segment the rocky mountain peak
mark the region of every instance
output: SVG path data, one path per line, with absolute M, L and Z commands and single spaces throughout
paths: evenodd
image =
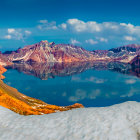
M 42 41 L 44 40 L 40 41 L 39 44 L 38 42 L 39 46 L 44 47 L 52 47 L 55 43 L 54 42 L 50 42 L 50 43 L 46 40 Z
M 140 45 L 136 44 L 128 44 L 130 45 L 126 45 L 116 48 L 109 49 L 109 51 L 111 51 L 115 53 L 118 53 L 123 51 L 132 52 L 136 52 L 140 50 Z
M 43 40 L 38 43 L 40 45 L 38 46 L 47 47 L 49 46 L 49 42 L 47 40 L 43 41 Z

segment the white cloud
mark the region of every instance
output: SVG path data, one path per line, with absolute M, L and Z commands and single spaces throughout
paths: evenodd
M 39 23 L 48 23 L 48 20 L 39 20 Z
M 50 31 L 49 33 L 48 30 L 51 31 L 58 36 L 58 34 L 61 34 L 62 38 L 66 39 L 66 41 L 70 40 L 72 44 L 79 44 L 86 47 L 87 46 L 92 47 L 90 46 L 98 43 L 101 47 L 102 46 L 106 43 L 111 46 L 112 44 L 110 43 L 112 43 L 117 46 L 121 44 L 122 43 L 126 43 L 129 41 L 135 41 L 136 44 L 140 43 L 140 26 L 136 26 L 130 23 L 107 22 L 97 22 L 93 20 L 94 21 L 85 21 L 74 18 L 75 19 L 69 19 L 66 21 L 59 24 L 58 24 L 54 21 L 49 21 L 45 19 L 40 20 L 38 21 L 38 25 L 34 28 L 25 28 L 27 29 L 19 28 L 14 28 L 2 29 L 1 33 L 0 38 L 11 39 L 19 40 L 23 40 L 29 36 L 29 35 L 42 36 L 46 36 L 50 35 Z M 69 36 L 64 36 L 67 35 Z M 73 38 L 75 39 L 70 39 Z
M 19 40 L 23 40 L 32 33 L 30 32 L 32 31 L 26 30 L 25 30 L 18 28 L 17 29 L 11 28 L 7 28 L 9 29 L 5 29 L 7 30 L 7 34 L 3 36 L 5 37 L 2 38 L 7 39 Z
M 132 41 L 136 40 L 134 37 L 130 36 L 124 36 L 124 39 L 128 41 Z
M 63 23 L 60 25 L 61 28 L 65 30 L 67 28 L 67 24 Z
M 119 32 L 121 28 L 122 29 L 126 31 L 130 30 L 129 31 L 129 32 L 136 31 L 133 29 L 137 28 L 131 24 L 120 23 L 114 22 L 105 22 L 99 23 L 95 21 L 89 21 L 85 22 L 81 20 L 77 19 L 68 19 L 66 23 L 62 23 L 65 24 L 71 29 L 76 32 L 86 32 L 95 33 L 107 31 L 115 32 Z M 139 29 L 140 31 L 140 26 Z
M 12 39 L 12 36 L 11 35 L 7 35 L 3 37 L 6 39 Z
M 13 28 L 8 28 L 8 33 L 11 34 L 15 32 L 15 29 Z
M 80 42 L 75 39 L 71 39 L 70 42 L 71 44 L 75 45 L 76 44 L 80 44 Z
M 101 37 L 97 38 L 99 37 L 96 38 L 101 42 L 108 42 L 108 39 Z
M 86 43 L 93 45 L 98 43 L 99 42 L 92 39 L 85 40 Z
M 31 33 L 31 31 L 27 30 L 25 30 L 25 34 L 28 35 L 32 34 Z
M 85 22 L 81 20 L 75 19 L 69 19 L 68 21 L 67 19 L 67 24 L 73 31 L 80 32 L 100 32 L 101 30 L 100 26 L 95 22 L 93 21 Z
M 68 25 L 72 27 L 75 31 L 80 32 L 85 31 L 86 30 L 86 26 L 84 22 L 77 19 L 69 19 L 67 22 Z
M 23 39 L 23 36 L 21 32 L 21 29 L 8 28 L 7 31 L 8 33 L 9 34 L 5 36 L 5 39 L 12 39 L 19 40 Z
M 130 33 L 136 33 L 137 31 L 140 32 L 140 26 L 135 26 L 129 23 L 128 24 L 124 23 L 120 23 L 120 26 L 124 28 L 122 29 L 128 29 L 126 30 Z
M 123 41 L 124 39 L 127 40 L 131 41 L 134 40 L 138 40 L 140 36 L 140 26 L 135 26 L 129 23 L 127 25 L 127 23 L 109 22 L 101 22 L 101 23 L 94 21 L 87 21 L 87 22 L 74 18 L 76 19 L 69 19 L 64 23 L 60 24 L 61 29 L 65 29 L 66 30 L 70 33 L 78 33 L 78 35 L 82 34 L 82 33 L 89 36 L 94 35 L 95 38 L 101 42 L 109 42 L 107 41 L 111 39 L 111 41 L 118 39 Z M 95 37 L 98 36 L 98 39 Z M 134 35 L 135 37 L 135 38 L 133 37 Z M 125 38 L 124 37 L 125 35 Z
M 47 21 L 49 20 L 40 20 L 39 23 L 40 23 L 37 27 L 38 29 L 43 30 L 55 30 L 59 28 L 56 26 L 56 22 L 55 21 L 49 22 Z
M 89 45 L 99 44 L 102 46 L 106 43 L 110 44 L 110 46 L 113 45 L 109 43 L 114 43 L 115 46 L 119 45 L 123 43 L 127 43 L 129 41 L 135 41 L 135 43 L 139 44 L 140 42 L 139 40 L 140 36 L 140 26 L 136 26 L 130 23 L 109 22 L 103 22 L 89 21 L 85 21 L 75 18 L 73 19 L 69 19 L 65 22 L 61 23 L 58 25 L 55 23 L 54 25 L 56 26 L 58 30 L 56 31 L 60 32 L 63 30 L 68 34 L 72 36 L 74 35 L 76 39 L 77 38 L 78 38 L 78 42 L 77 42 L 74 40 L 73 42 L 72 40 L 73 44 L 79 44 L 77 43 L 80 42 L 83 46 L 88 44 Z

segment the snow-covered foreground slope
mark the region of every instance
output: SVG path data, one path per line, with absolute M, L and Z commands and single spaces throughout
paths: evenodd
M 72 110 L 68 111 L 45 115 L 35 116 L 22 116 L 15 113 L 7 109 L 0 106 L 0 140 L 134 140 L 139 138 L 140 130 L 140 103 L 134 102 L 125 102 L 125 103 L 109 107 L 101 108 L 84 108 Z

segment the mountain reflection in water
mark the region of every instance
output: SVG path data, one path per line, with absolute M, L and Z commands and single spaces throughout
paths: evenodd
M 129 64 L 114 62 L 93 62 L 91 63 L 85 62 L 81 63 L 50 63 L 44 64 L 30 63 L 32 64 L 26 63 L 21 64 L 15 63 L 14 65 L 6 67 L 8 70 L 4 75 L 6 76 L 5 83 L 13 87 L 17 88 L 20 92 L 24 94 L 44 101 L 50 104 L 61 105 L 63 106 L 70 105 L 77 102 L 82 104 L 87 107 L 92 106 L 106 106 L 115 104 L 130 100 L 140 101 L 140 78 L 139 80 L 140 74 L 140 70 L 139 66 L 135 67 Z
M 22 72 L 29 75 L 32 75 L 41 79 L 42 80 L 46 80 L 50 78 L 55 78 L 55 76 L 68 76 L 77 74 L 85 71 L 89 69 L 98 70 L 108 70 L 121 73 L 124 74 L 131 75 L 135 76 L 140 77 L 140 68 L 137 67 L 137 68 L 132 67 L 130 64 L 128 64 L 117 62 L 106 62 L 108 63 L 102 62 L 92 62 L 94 63 L 88 62 L 84 62 L 80 63 L 45 63 L 47 64 L 43 63 L 16 63 L 10 66 L 5 67 L 8 69 L 15 69 L 20 72 Z

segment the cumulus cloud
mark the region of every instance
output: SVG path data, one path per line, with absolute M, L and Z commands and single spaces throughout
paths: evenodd
M 131 41 L 136 40 L 134 37 L 130 36 L 124 36 L 124 39 L 128 41 Z
M 121 32 L 124 31 L 130 33 L 135 33 L 140 31 L 140 26 L 135 26 L 129 23 L 129 24 L 124 23 L 110 22 L 106 22 L 98 23 L 94 21 L 91 21 L 85 22 L 81 20 L 75 19 L 69 19 L 67 22 L 68 25 L 72 27 L 75 31 L 80 32 L 85 32 L 83 31 L 90 32 L 102 32 L 107 30 L 110 31 L 120 32 L 121 30 Z
M 106 43 L 110 41 L 116 42 L 115 41 L 115 40 L 126 41 L 138 41 L 138 40 L 140 36 L 140 26 L 135 26 L 129 23 L 127 25 L 127 23 L 109 22 L 101 22 L 101 23 L 94 21 L 90 21 L 84 22 L 86 21 L 81 20 L 74 18 L 76 19 L 69 19 L 65 22 L 59 25 L 60 28 L 64 30 L 67 30 L 69 34 L 74 34 L 79 36 L 81 35 L 85 36 L 85 37 L 86 43 L 88 43 L 92 45 L 95 44 L 103 42 Z M 83 38 L 79 41 L 83 40 Z M 86 38 L 87 37 L 88 35 L 88 38 Z M 91 38 L 93 37 L 94 39 Z
M 59 27 L 65 30 L 67 28 L 67 24 L 63 23 L 59 26 Z
M 137 34 L 137 36 L 140 32 L 140 26 L 135 26 L 129 23 L 128 24 L 124 23 L 112 22 L 105 22 L 99 23 L 95 21 L 87 21 L 87 22 L 77 19 L 68 19 L 65 24 L 64 22 L 63 24 L 73 31 L 77 32 L 81 32 L 98 33 L 104 33 L 102 32 L 114 33 L 121 34 L 119 33 L 132 34 Z M 106 41 L 102 37 L 101 40 Z
M 120 23 L 120 25 L 122 28 L 123 29 L 127 30 L 129 32 L 127 33 L 133 34 L 133 33 L 137 34 L 140 33 L 140 26 L 135 26 L 129 23 L 128 24 L 124 23 Z
M 7 31 L 7 35 L 4 36 L 4 39 L 10 39 L 19 40 L 23 40 L 32 33 L 30 32 L 32 31 L 27 30 L 17 29 L 12 28 L 8 28 Z
M 80 44 L 80 42 L 75 39 L 71 39 L 70 42 L 71 44 L 75 45 L 76 44 Z
M 13 28 L 8 28 L 8 33 L 10 34 L 15 32 L 16 30 Z
M 14 39 L 19 40 L 23 39 L 23 36 L 21 32 L 21 29 L 8 28 L 7 30 L 8 34 L 7 36 L 6 34 L 7 38 L 7 39 Z M 8 37 L 9 37 L 10 38 L 8 38 Z
M 58 24 L 54 21 L 49 21 L 45 19 L 42 19 L 38 21 L 36 26 L 35 27 L 23 29 L 24 28 L 12 28 L 4 29 L 0 30 L 1 33 L 0 36 L 1 39 L 6 39 L 11 40 L 9 39 L 20 40 L 24 40 L 29 36 L 43 36 L 45 37 L 50 35 L 50 31 L 49 33 L 48 30 L 53 32 L 55 37 L 59 35 L 63 36 L 62 37 L 65 41 L 63 42 L 69 42 L 75 45 L 75 44 L 79 44 L 84 47 L 88 47 L 89 45 L 89 49 L 93 44 L 95 48 L 96 47 L 98 46 L 94 44 L 98 44 L 99 47 L 101 47 L 105 44 L 108 44 L 108 46 L 112 46 L 112 45 L 116 46 L 121 44 L 130 43 L 128 42 L 135 43 L 140 43 L 140 26 L 136 26 L 130 23 L 109 22 L 97 22 L 93 20 L 94 21 L 86 21 L 75 18 L 71 19 L 69 19 L 62 23 Z
M 10 35 L 5 35 L 4 38 L 7 39 L 11 39 L 13 37 Z
M 95 21 L 89 21 L 85 22 L 81 20 L 77 19 L 69 19 L 65 22 L 67 23 L 62 23 L 61 26 L 62 24 L 66 26 L 70 29 L 76 32 L 88 32 L 93 33 L 106 31 L 117 32 L 121 32 L 119 31 L 123 32 L 121 31 L 132 33 L 140 31 L 140 26 L 135 26 L 129 23 L 129 24 L 124 23 L 110 22 L 105 22 L 99 23 Z
M 39 23 L 44 23 L 42 24 L 47 23 L 48 23 L 48 20 L 39 20 Z
M 85 40 L 85 42 L 92 45 L 97 44 L 98 44 L 98 41 L 96 41 L 92 39 L 87 39 L 89 40 Z
M 59 28 L 56 26 L 56 22 L 55 21 L 49 22 L 47 21 L 49 20 L 40 20 L 39 23 L 40 23 L 37 27 L 38 29 L 43 30 L 55 30 Z
M 101 42 L 108 42 L 108 39 L 107 39 L 103 37 L 95 37 Z
M 94 21 L 85 22 L 81 20 L 75 19 L 70 19 L 66 21 L 68 22 L 67 23 L 68 27 L 74 31 L 79 32 L 100 32 L 101 30 L 100 26 Z
M 25 30 L 25 34 L 30 35 L 31 33 L 31 31 L 27 30 Z

